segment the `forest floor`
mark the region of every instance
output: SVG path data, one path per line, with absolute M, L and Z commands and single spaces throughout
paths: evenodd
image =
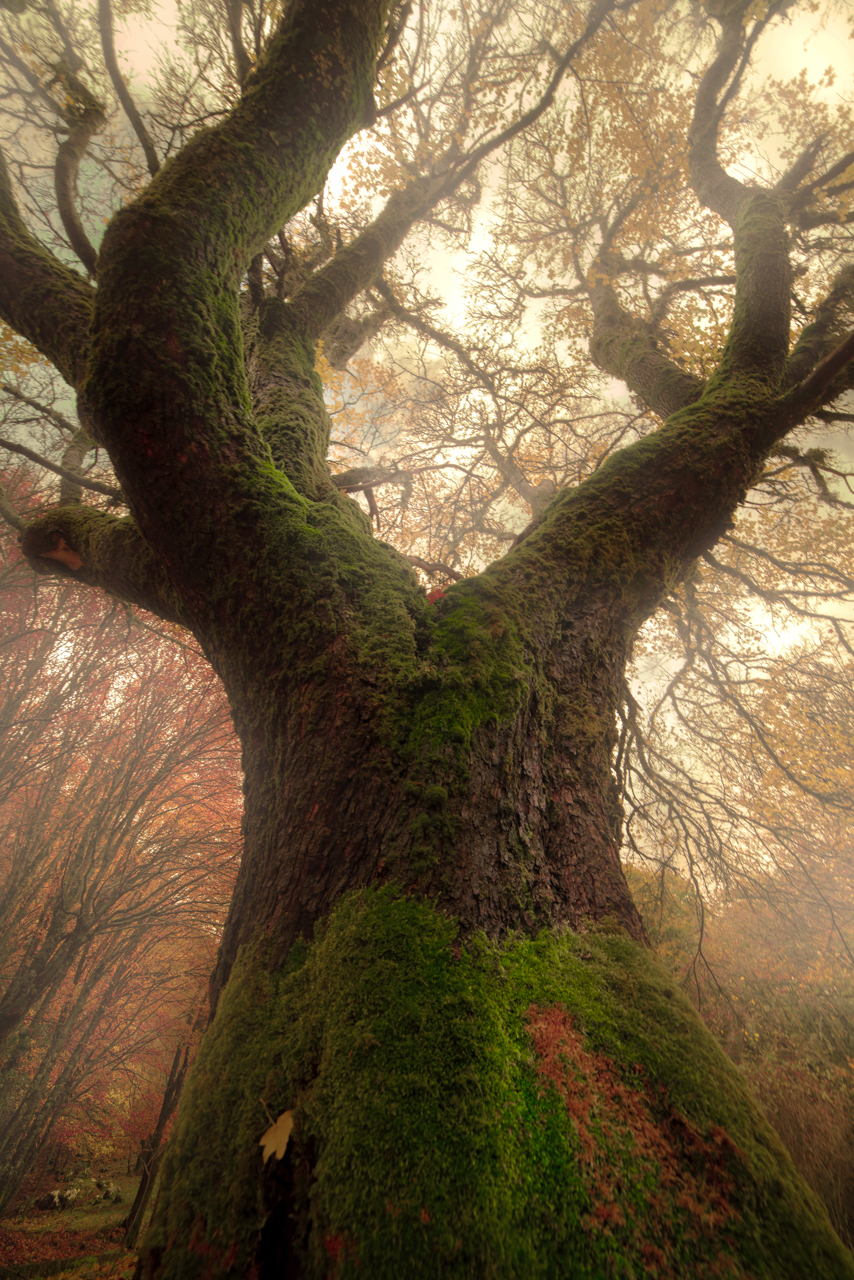
M 63 1210 L 39 1210 L 31 1207 L 0 1222 L 0 1280 L 52 1278 L 67 1277 L 74 1280 L 104 1280 L 108 1277 L 125 1280 L 132 1275 L 136 1262 L 136 1253 L 122 1249 L 123 1222 L 133 1202 L 140 1177 L 113 1169 L 99 1172 L 99 1180 L 114 1182 L 121 1190 L 122 1201 L 118 1203 L 95 1200 Z M 42 1191 L 55 1189 L 53 1184 Z

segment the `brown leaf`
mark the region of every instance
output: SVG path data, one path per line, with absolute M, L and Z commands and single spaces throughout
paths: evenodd
M 270 1155 L 275 1154 L 279 1160 L 284 1156 L 293 1126 L 293 1113 L 291 1109 L 281 1114 L 273 1125 L 264 1133 L 259 1143 L 263 1149 L 263 1156 L 265 1165 Z

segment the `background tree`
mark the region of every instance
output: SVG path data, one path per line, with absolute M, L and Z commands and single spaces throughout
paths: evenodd
M 718 801 L 711 830 L 719 834 L 720 875 L 698 896 L 685 866 L 681 875 L 661 870 L 675 859 L 672 847 L 660 852 L 655 871 L 650 859 L 630 869 L 630 883 L 657 949 L 697 1005 L 701 1015 L 742 1068 L 809 1183 L 821 1195 L 843 1240 L 852 1240 L 851 1095 L 851 856 L 853 835 L 850 810 L 825 798 L 851 795 L 850 771 L 854 753 L 850 659 L 808 635 L 792 646 L 785 660 L 757 654 L 754 661 L 761 671 L 731 690 L 730 716 L 716 728 L 720 734 L 715 759 L 726 807 Z M 678 700 L 685 722 L 701 701 L 691 687 L 703 674 L 702 665 L 696 677 L 683 680 Z M 690 822 L 707 811 L 711 797 L 696 790 L 683 799 L 682 812 Z M 671 726 L 673 757 L 689 749 L 697 738 L 677 721 Z M 748 732 L 750 718 L 773 735 L 770 742 Z M 660 823 L 661 839 L 667 839 L 668 825 Z M 703 719 L 710 742 L 712 722 Z
M 138 1062 L 145 1046 L 161 1040 L 166 1020 L 182 1020 L 189 1001 L 199 1002 L 233 880 L 237 826 L 236 758 L 222 693 L 195 654 L 136 624 L 96 597 L 82 600 L 73 584 L 47 583 L 37 592 L 17 554 L 8 552 L 0 589 L 4 642 L 0 654 L 0 923 L 0 1076 L 3 1082 L 0 1206 L 8 1207 L 54 1129 L 96 1093 L 118 1086 L 123 1063 Z
M 605 1274 L 619 1266 L 676 1274 L 726 1268 L 736 1274 L 849 1275 L 853 1266 L 733 1073 L 644 949 L 645 930 L 620 868 L 621 788 L 612 770 L 620 708 L 630 746 L 625 673 L 636 634 L 713 550 L 782 441 L 821 414 L 842 414 L 851 379 L 850 266 L 841 260 L 852 155 L 845 107 L 805 142 L 793 95 L 771 102 L 795 149 L 781 173 L 735 174 L 728 149 L 751 144 L 733 110 L 758 38 L 788 7 L 712 3 L 700 11 L 602 0 L 591 9 L 358 5 L 325 0 L 277 14 L 229 7 L 198 44 L 195 67 L 169 67 L 149 120 L 124 105 L 138 146 L 113 179 L 126 197 L 96 252 L 85 200 L 68 200 L 117 124 L 108 99 L 128 97 L 114 66 L 110 11 L 101 6 L 98 36 L 54 7 L 8 20 L 11 173 L 26 187 L 28 131 L 49 122 L 58 142 L 53 177 L 62 236 L 98 284 L 74 271 L 33 232 L 57 236 L 40 200 L 26 224 L 5 169 L 0 197 L 0 314 L 76 389 L 80 431 L 64 429 L 59 506 L 23 527 L 22 546 L 35 570 L 96 586 L 192 630 L 225 685 L 245 754 L 244 857 L 213 984 L 219 1003 L 182 1105 L 140 1274 L 434 1274 Z M 388 323 L 408 326 L 463 367 L 453 395 L 477 429 L 459 437 L 429 389 L 431 348 L 405 373 L 433 454 L 416 464 L 465 468 L 470 529 L 450 505 L 447 545 L 469 571 L 505 497 L 534 517 L 511 552 L 430 604 L 406 560 L 379 539 L 347 490 L 372 491 L 371 475 L 329 474 L 329 420 L 314 365 L 318 341 L 332 367 Z M 424 253 L 469 235 L 490 165 L 502 163 L 502 202 L 471 339 L 440 329 L 409 271 Z M 554 370 L 578 368 L 582 333 L 598 369 L 627 385 L 638 406 L 593 418 L 598 444 L 559 450 L 596 383 L 582 378 L 572 395 Z M 354 132 L 373 129 L 337 219 L 320 196 L 330 167 Z M 512 360 L 530 297 L 551 317 L 541 359 Z M 794 444 L 785 458 L 828 491 L 824 462 Z M 120 489 L 86 471 L 92 442 L 109 453 Z M 375 483 L 415 472 L 395 455 Z M 417 224 L 433 238 L 408 255 L 405 240 Z M 792 326 L 792 292 L 809 318 Z
M 154 1093 L 157 1103 L 156 1113 L 151 1117 L 141 1139 L 136 1165 L 136 1169 L 141 1175 L 136 1194 L 125 1221 L 124 1247 L 131 1248 L 136 1244 L 144 1215 L 154 1188 L 166 1138 L 180 1098 L 192 1057 L 198 1043 L 198 1036 L 206 1022 L 206 1010 L 201 1000 L 193 1013 L 187 1017 L 185 1034 L 176 1046 L 165 1081 Z

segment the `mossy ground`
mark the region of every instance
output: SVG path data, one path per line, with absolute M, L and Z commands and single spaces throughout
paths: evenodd
M 455 925 L 425 904 L 387 890 L 353 895 L 343 901 L 311 947 L 299 949 L 281 975 L 266 974 L 260 949 L 243 951 L 190 1080 L 163 1171 L 163 1194 L 142 1252 L 169 1249 L 158 1276 L 265 1276 L 258 1242 L 277 1184 L 292 1196 L 289 1249 L 306 1276 L 435 1277 L 636 1277 L 645 1276 L 854 1277 L 854 1262 L 833 1234 L 821 1206 L 803 1184 L 733 1067 L 652 955 L 619 933 L 598 932 L 457 947 Z M 292 1109 L 296 1126 L 285 1159 L 263 1164 L 258 1140 L 276 1116 Z

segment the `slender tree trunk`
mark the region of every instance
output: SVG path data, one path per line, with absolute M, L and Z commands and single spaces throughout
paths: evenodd
M 188 1069 L 190 1048 L 189 1044 L 179 1044 L 175 1052 L 165 1088 L 157 1121 L 151 1134 L 143 1141 L 137 1163 L 142 1175 L 133 1203 L 125 1221 L 125 1247 L 130 1249 L 135 1246 L 141 1223 L 154 1186 L 161 1159 L 164 1134 L 167 1126 L 174 1113 L 179 1101 Z M 194 1023 L 190 1034 L 198 1028 L 201 1018 L 200 1014 Z
M 153 1191 L 160 1165 L 163 1152 L 162 1146 L 151 1148 L 147 1147 L 141 1155 L 142 1176 L 130 1211 L 125 1221 L 124 1248 L 133 1249 L 136 1245 L 142 1222 Z
M 33 1163 L 55 1119 L 72 1097 L 98 1024 L 115 999 L 126 978 L 126 971 L 119 957 L 111 957 L 115 968 L 95 1007 L 86 1015 L 86 1006 L 91 998 L 92 987 L 103 978 L 110 961 L 103 961 L 88 983 L 81 984 L 76 997 L 63 1012 L 31 1079 L 26 1080 L 18 1096 L 13 1098 L 8 1119 L 0 1138 L 0 1215 L 7 1210 Z M 55 1078 L 53 1072 L 63 1052 L 76 1035 L 77 1041 Z

